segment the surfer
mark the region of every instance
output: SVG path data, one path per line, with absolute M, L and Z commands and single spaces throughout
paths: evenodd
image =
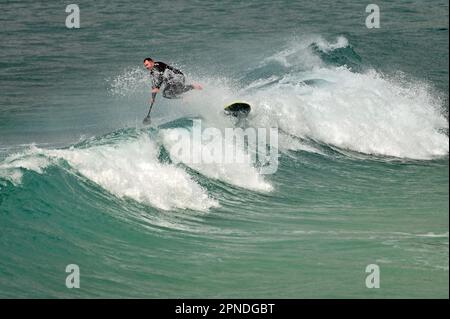
M 171 99 L 180 98 L 180 95 L 194 89 L 201 90 L 202 86 L 198 84 L 193 84 L 185 85 L 185 75 L 179 70 L 162 62 L 155 61 L 151 58 L 144 58 L 144 67 L 149 70 L 152 77 L 152 91 L 151 89 L 152 96 L 150 100 L 150 108 L 148 114 L 144 120 L 144 124 L 150 123 L 150 113 L 156 97 L 157 93 L 161 90 L 161 86 L 164 85 L 164 88 L 162 92 L 163 97 Z

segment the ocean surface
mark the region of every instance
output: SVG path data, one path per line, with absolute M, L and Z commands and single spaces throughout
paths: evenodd
M 448 1 L 380 1 L 380 29 L 367 29 L 364 1 L 209 1 L 79 1 L 81 29 L 69 29 L 65 27 L 67 1 L 1 1 L 0 8 L 0 298 L 9 298 L 345 298 L 449 298 L 449 140 L 448 109 L 449 62 Z M 235 122 L 223 114 L 223 106 L 238 99 L 253 105 L 246 126 L 257 128 L 278 127 L 278 170 L 273 174 L 262 174 L 260 165 L 201 164 L 178 160 L 171 147 L 175 134 L 191 131 L 194 120 L 201 119 L 203 127 L 232 128 Z M 205 89 L 187 93 L 184 99 L 170 100 L 157 96 L 150 128 L 141 124 L 148 109 L 150 78 L 141 61 L 148 56 L 180 68 L 190 81 L 201 83 Z M 80 288 L 66 288 L 66 265 L 77 264 L 80 271 Z M 367 265 L 379 265 L 380 288 L 366 288 Z

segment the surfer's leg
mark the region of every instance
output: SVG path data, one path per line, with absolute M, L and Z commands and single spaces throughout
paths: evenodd
M 162 92 L 164 97 L 169 99 L 180 98 L 180 95 L 193 89 L 195 88 L 191 85 L 186 85 L 185 86 L 183 82 L 178 82 L 174 83 L 168 83 Z
M 183 75 L 182 77 L 178 79 L 176 89 L 176 94 L 179 95 L 187 92 L 195 88 L 191 85 L 185 85 L 185 78 Z
M 173 80 L 167 83 L 163 91 L 163 96 L 167 98 L 173 99 L 174 98 L 181 98 L 180 95 L 194 89 L 202 89 L 202 87 L 201 86 L 197 84 L 193 84 L 185 85 L 185 79 L 184 77 L 180 77 L 178 78 Z
M 178 93 L 179 89 L 178 89 L 176 84 L 172 83 L 167 83 L 162 93 L 163 97 L 170 99 L 179 98 L 178 95 Z
M 193 85 L 183 85 L 182 92 L 183 93 L 187 92 L 193 89 L 194 89 Z

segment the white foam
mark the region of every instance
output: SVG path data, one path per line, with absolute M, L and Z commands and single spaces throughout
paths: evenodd
M 64 159 L 75 169 L 84 176 L 118 197 L 127 197 L 146 204 L 165 210 L 176 208 L 205 211 L 212 207 L 218 206 L 217 201 L 209 197 L 206 191 L 192 179 L 190 175 L 182 169 L 170 164 L 163 164 L 158 161 L 158 150 L 156 144 L 146 135 L 141 135 L 135 140 L 122 141 L 118 144 L 94 146 L 83 149 L 46 150 L 42 149 L 35 149 L 31 152 L 33 156 L 26 159 L 11 160 L 4 165 L 11 169 L 25 168 L 42 173 L 43 164 L 48 164 L 50 160 L 42 161 L 41 155 L 44 155 L 51 159 Z M 10 178 L 16 178 L 12 174 Z
M 311 69 L 315 67 L 324 67 L 325 65 L 319 56 L 315 55 L 310 45 L 314 44 L 322 51 L 327 53 L 331 51 L 349 46 L 348 40 L 343 36 L 338 36 L 334 42 L 329 42 L 322 37 L 317 35 L 309 35 L 302 38 L 294 38 L 289 41 L 289 45 L 271 56 L 266 58 L 262 63 L 263 65 L 271 61 L 275 61 L 286 67 L 299 67 L 305 70 Z
M 48 158 L 40 156 L 36 156 L 37 149 L 33 144 L 29 150 L 24 153 L 19 153 L 8 156 L 4 161 L 0 163 L 0 177 L 10 181 L 15 185 L 19 185 L 22 181 L 23 174 L 22 169 L 33 171 L 42 174 L 47 166 L 51 164 Z
M 448 238 L 449 236 L 449 232 L 438 234 L 436 234 L 432 232 L 427 232 L 429 233 L 419 234 L 415 235 L 418 237 L 438 238 Z
M 448 129 L 448 121 L 442 113 L 442 103 L 428 84 L 402 75 L 385 75 L 373 69 L 359 74 L 344 66 L 338 67 L 326 64 L 312 48 L 312 43 L 325 53 L 351 45 L 343 35 L 331 41 L 315 35 L 303 37 L 292 39 L 287 47 L 260 62 L 256 67 L 269 66 L 275 61 L 287 68 L 285 74 L 256 79 L 246 87 L 239 89 L 224 79 L 204 78 L 197 79 L 204 85 L 204 90 L 187 93 L 182 101 L 176 101 L 168 108 L 159 108 L 168 113 L 178 112 L 179 116 L 201 116 L 212 127 L 224 128 L 234 125 L 222 115 L 223 106 L 233 101 L 243 100 L 253 105 L 249 118 L 252 127 L 278 127 L 289 134 L 299 137 L 304 137 L 342 149 L 369 154 L 415 159 L 427 160 L 447 155 L 449 151 L 449 140 L 444 131 Z M 305 80 L 319 80 L 316 85 L 305 85 Z M 298 143 L 292 140 L 292 149 L 298 148 Z M 290 148 L 283 144 L 283 148 Z
M 172 159 L 177 162 L 182 162 L 186 165 L 208 177 L 227 182 L 227 183 L 248 189 L 267 192 L 274 188 L 264 178 L 252 164 L 248 153 L 246 153 L 243 147 L 239 145 L 231 143 L 223 135 L 220 140 L 216 139 L 209 141 L 202 141 L 202 154 L 212 154 L 215 150 L 222 149 L 225 154 L 225 148 L 234 149 L 236 153 L 246 158 L 247 162 L 241 163 L 212 162 L 208 163 L 201 160 L 196 163 L 193 157 L 187 158 L 176 151 L 181 149 L 186 150 L 190 149 L 193 144 L 193 135 L 187 129 L 181 128 L 174 129 L 168 129 L 160 131 L 164 145 L 169 152 Z M 189 136 L 189 140 L 180 138 L 183 134 Z M 176 147 L 173 145 L 179 145 Z
M 448 154 L 449 148 L 448 137 L 439 130 L 449 126 L 445 117 L 441 114 L 439 100 L 434 97 L 427 86 L 422 83 L 403 83 L 394 78 L 388 78 L 373 70 L 363 74 L 354 73 L 344 67 L 335 68 L 319 68 L 315 70 L 315 77 L 327 80 L 334 83 L 325 87 L 309 87 L 308 91 L 291 80 L 280 83 L 258 92 L 252 96 L 255 112 L 259 106 L 271 110 L 263 112 L 256 117 L 255 121 L 265 125 L 276 124 L 282 129 L 291 134 L 302 137 L 309 137 L 338 147 L 368 154 L 374 154 L 417 159 L 430 159 Z
M 312 36 L 292 42 L 290 46 L 268 58 L 264 63 L 272 59 L 278 61 L 291 69 L 282 78 L 270 85 L 252 91 L 242 97 L 252 104 L 252 126 L 277 126 L 288 133 L 300 137 L 306 137 L 344 149 L 363 153 L 426 160 L 447 155 L 449 151 L 449 138 L 444 132 L 448 127 L 448 121 L 442 113 L 442 103 L 428 84 L 407 77 L 399 72 L 395 75 L 388 76 L 372 70 L 362 73 L 356 73 L 344 66 L 339 67 L 326 65 L 310 49 L 310 45 L 315 42 L 322 51 L 328 51 L 350 45 L 345 37 L 338 37 L 335 42 L 328 42 L 321 37 Z M 326 85 L 321 84 L 308 86 L 303 82 L 309 79 L 325 80 Z M 251 84 L 253 88 L 256 83 L 264 83 L 262 79 Z
M 340 48 L 344 48 L 348 46 L 349 46 L 349 44 L 348 39 L 343 36 L 338 36 L 335 43 L 327 41 L 324 38 L 320 37 L 313 38 L 312 40 L 317 45 L 319 49 L 325 52 L 329 52 Z

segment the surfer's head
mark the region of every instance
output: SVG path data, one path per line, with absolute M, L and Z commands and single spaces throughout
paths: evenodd
M 153 59 L 148 57 L 144 59 L 144 67 L 149 70 L 151 70 L 153 67 L 155 63 Z

